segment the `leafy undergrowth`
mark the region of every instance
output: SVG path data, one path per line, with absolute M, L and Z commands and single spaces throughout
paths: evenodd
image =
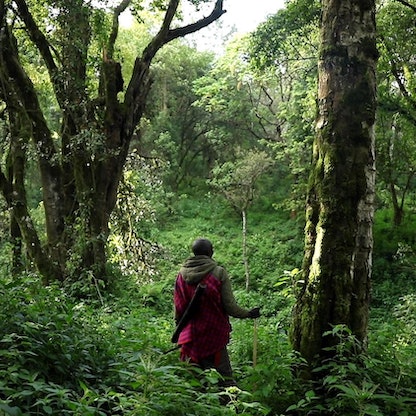
M 235 414 L 236 408 L 249 415 L 267 414 L 265 406 L 256 403 L 248 392 L 238 389 L 222 392 L 218 389 L 219 376 L 214 372 L 202 372 L 178 361 L 177 351 L 166 352 L 173 347 L 169 342 L 172 329 L 171 316 L 158 315 L 154 308 L 141 306 L 141 293 L 124 293 L 124 298 L 119 301 L 112 298 L 104 299 L 104 305 L 84 302 L 74 302 L 62 290 L 52 287 L 43 288 L 35 276 L 26 276 L 17 281 L 1 281 L 1 294 L 6 301 L 1 304 L 0 341 L 0 413 L 8 415 L 220 415 Z M 220 402 L 225 394 L 229 405 L 221 407 Z
M 308 415 L 321 414 L 351 416 L 362 415 L 413 416 L 416 405 L 416 344 L 414 338 L 416 330 L 416 299 L 414 283 L 414 247 L 408 245 L 406 252 L 396 251 L 389 264 L 390 275 L 377 275 L 382 259 L 376 256 L 368 351 L 363 354 L 346 328 L 336 326 L 332 332 L 340 341 L 330 360 L 323 364 L 325 375 L 320 382 L 305 384 L 296 379 L 294 371 L 303 361 L 293 353 L 288 338 L 291 310 L 294 300 L 293 281 L 300 263 L 301 230 L 296 221 L 287 221 L 283 214 L 270 216 L 254 213 L 251 217 L 250 257 L 252 261 L 251 291 L 245 292 L 240 247 L 239 220 L 222 208 L 191 204 L 187 216 L 182 215 L 164 225 L 164 231 L 153 230 L 163 256 L 157 260 L 158 274 L 151 277 L 118 277 L 110 293 L 97 296 L 97 300 L 76 300 L 69 291 L 58 287 L 43 287 L 38 276 L 29 274 L 11 279 L 3 269 L 0 287 L 0 415 L 138 415 L 142 416 L 163 415 L 194 416 L 215 415 Z M 172 307 L 172 289 L 177 269 L 188 253 L 192 239 L 202 235 L 212 239 L 216 248 L 215 257 L 229 269 L 238 302 L 245 307 L 261 306 L 262 314 L 258 321 L 232 319 L 233 331 L 229 350 L 239 388 L 223 392 L 218 388 L 219 376 L 215 371 L 203 372 L 181 362 L 169 339 L 173 330 Z
M 239 388 L 222 393 L 218 387 L 219 375 L 214 371 L 201 373 L 196 369 L 179 362 L 177 350 L 166 352 L 172 348 L 169 339 L 174 326 L 167 310 L 171 294 L 164 289 L 158 294 L 161 305 L 156 306 L 146 287 L 143 291 L 133 286 L 120 290 L 117 297 L 104 298 L 104 304 L 91 302 L 75 302 L 59 288 L 41 286 L 36 276 L 25 276 L 18 280 L 3 280 L 0 287 L 3 300 L 0 307 L 1 322 L 0 367 L 0 410 L 6 415 L 232 415 L 237 413 L 248 415 L 305 415 L 328 411 L 335 415 L 411 415 L 415 405 L 416 366 L 414 360 L 416 346 L 414 341 L 416 297 L 408 295 L 396 306 L 390 319 L 372 321 L 368 354 L 358 354 L 353 360 L 345 351 L 354 349 L 354 339 L 345 328 L 333 328 L 341 339 L 335 358 L 326 364 L 327 374 L 322 385 L 301 385 L 293 375 L 293 369 L 301 362 L 291 350 L 287 337 L 291 298 L 280 294 L 281 285 L 277 285 L 273 296 L 269 293 L 267 312 L 255 323 L 251 320 L 233 320 L 233 334 L 230 351 Z M 236 294 L 241 304 L 259 304 L 262 300 L 262 293 L 249 293 L 237 290 Z M 228 406 L 220 405 L 221 395 L 227 395 Z

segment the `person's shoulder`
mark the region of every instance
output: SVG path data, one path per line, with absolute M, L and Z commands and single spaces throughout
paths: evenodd
M 216 265 L 212 272 L 212 273 L 218 280 L 222 281 L 228 278 L 227 272 L 226 272 L 225 268 L 220 265 Z

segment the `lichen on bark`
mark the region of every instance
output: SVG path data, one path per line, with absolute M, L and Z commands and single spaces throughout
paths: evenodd
M 321 28 L 321 44 L 319 66 L 318 113 L 307 202 L 305 236 L 305 249 L 302 278 L 304 282 L 295 306 L 292 330 L 292 343 L 312 367 L 324 354 L 324 350 L 335 341 L 322 335 L 335 325 L 343 324 L 349 327 L 364 345 L 367 332 L 372 242 L 371 228 L 372 224 L 374 189 L 374 138 L 373 127 L 375 119 L 375 66 L 377 57 L 375 39 L 375 1 L 362 3 L 351 0 L 335 1 L 325 0 L 323 4 Z

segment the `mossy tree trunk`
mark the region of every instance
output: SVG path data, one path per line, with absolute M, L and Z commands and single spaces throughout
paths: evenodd
M 333 344 L 336 340 L 322 335 L 335 325 L 342 324 L 348 326 L 360 341 L 365 345 L 368 324 L 372 247 L 372 229 L 375 176 L 374 130 L 376 103 L 376 89 L 375 70 L 377 55 L 375 36 L 375 1 L 353 0 L 324 0 L 321 21 L 321 43 L 319 65 L 318 112 L 306 211 L 305 248 L 303 268 L 303 285 L 296 303 L 292 331 L 293 347 L 314 367 L 324 355 L 323 349 Z

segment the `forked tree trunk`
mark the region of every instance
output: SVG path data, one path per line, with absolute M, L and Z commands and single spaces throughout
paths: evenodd
M 323 355 L 323 349 L 332 345 L 335 340 L 322 335 L 334 325 L 341 324 L 347 325 L 361 342 L 366 342 L 369 305 L 372 246 L 372 230 L 375 171 L 374 130 L 376 103 L 376 86 L 375 75 L 377 55 L 375 39 L 375 0 L 324 0 L 321 27 L 321 41 L 319 69 L 318 113 L 306 210 L 305 249 L 303 269 L 304 284 L 296 303 L 292 332 L 293 345 L 312 366 L 316 363 L 315 359 Z
M 118 17 L 133 2 L 124 0 L 114 7 L 113 24 L 108 34 L 108 41 L 103 53 L 99 87 L 93 94 L 90 89 L 87 66 L 97 58 L 88 55 L 96 48 L 91 48 L 93 4 L 71 0 L 59 3 L 54 10 L 56 29 L 51 36 L 58 37 L 51 40 L 47 32 L 42 32 L 43 22 L 39 23 L 36 18 L 40 13 L 30 1 L 15 0 L 12 7 L 0 0 L 0 98 L 5 101 L 10 130 L 9 171 L 4 173 L 0 168 L 0 189 L 13 215 L 31 261 L 36 266 L 46 283 L 71 277 L 80 281 L 85 275 L 106 281 L 106 246 L 109 230 L 109 219 L 116 202 L 118 187 L 129 150 L 130 141 L 143 114 L 151 82 L 149 71 L 154 56 L 164 45 L 175 39 L 200 30 L 218 19 L 224 13 L 222 0 L 216 0 L 211 14 L 190 25 L 171 28 L 179 6 L 180 0 L 169 0 L 166 5 L 165 15 L 159 31 L 136 59 L 132 75 L 124 91 L 121 64 L 115 60 L 114 53 L 118 30 Z M 61 115 L 60 144 L 54 137 L 39 100 L 37 90 L 20 58 L 27 47 L 20 51 L 21 36 L 14 36 L 14 30 L 24 30 L 37 50 L 48 74 Z M 40 239 L 31 219 L 25 191 L 25 154 L 20 152 L 22 139 L 24 147 L 31 141 L 36 154 L 42 186 L 46 234 L 46 244 Z M 121 90 L 125 92 L 123 102 L 119 95 Z M 45 13 L 51 12 L 45 5 Z

